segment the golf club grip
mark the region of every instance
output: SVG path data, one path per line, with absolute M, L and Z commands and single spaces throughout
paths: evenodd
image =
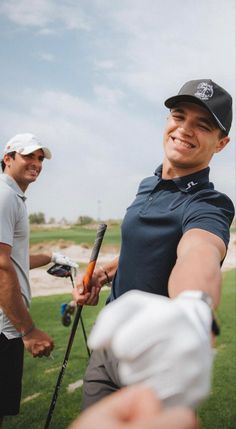
M 91 280 L 96 263 L 98 256 L 99 252 L 103 239 L 107 226 L 106 224 L 101 224 L 98 226 L 96 238 L 94 244 L 91 255 L 90 260 L 87 266 L 85 274 L 83 278 L 84 292 L 85 293 L 89 291 L 89 284 Z

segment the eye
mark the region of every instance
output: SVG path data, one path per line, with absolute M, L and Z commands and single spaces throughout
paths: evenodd
M 172 116 L 173 118 L 178 121 L 179 120 L 183 120 L 184 119 L 183 115 L 182 115 L 178 113 L 174 113 L 173 111 Z
M 210 132 L 211 130 L 211 129 L 208 125 L 204 124 L 199 124 L 199 128 L 203 130 L 204 131 Z

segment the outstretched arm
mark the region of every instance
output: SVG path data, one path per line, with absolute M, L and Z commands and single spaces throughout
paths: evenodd
M 56 252 L 51 252 L 47 253 L 31 255 L 30 256 L 30 269 L 32 269 L 40 267 L 48 264 L 52 262 L 53 263 L 61 265 L 67 265 L 74 269 L 75 273 L 78 268 L 78 264 L 70 258 L 60 253 Z
M 46 253 L 44 254 L 40 254 L 30 255 L 30 269 L 32 269 L 40 267 L 46 265 L 50 263 L 52 259 L 52 254 L 50 253 Z
M 226 252 L 226 248 L 222 239 L 212 233 L 199 229 L 193 229 L 186 232 L 183 236 L 178 246 L 177 253 L 177 260 L 169 279 L 168 289 L 171 298 L 175 297 L 185 290 L 200 290 L 206 292 L 212 298 L 213 306 L 218 307 L 220 300 L 221 289 L 222 277 L 221 279 L 220 263 L 224 257 Z

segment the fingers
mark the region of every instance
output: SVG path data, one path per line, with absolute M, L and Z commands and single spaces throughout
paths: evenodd
M 119 417 L 121 420 L 128 421 L 136 422 L 146 421 L 150 416 L 154 416 L 162 410 L 162 405 L 160 401 L 155 394 L 151 389 L 145 386 L 141 385 L 137 385 L 132 387 L 122 389 L 111 397 L 109 405 L 111 415 Z
M 31 333 L 23 338 L 24 345 L 27 351 L 28 351 L 35 357 L 49 356 L 54 347 L 54 342 L 50 336 L 46 333 L 36 328 L 31 332 Z
M 172 428 L 179 429 L 197 429 L 199 428 L 196 416 L 194 412 L 187 408 L 177 407 L 179 408 L 173 408 L 165 409 L 165 411 L 159 415 L 156 419 L 155 425 L 153 425 L 153 429 L 168 429 Z
M 84 294 L 83 292 L 83 288 L 77 289 L 78 288 L 74 288 L 72 291 L 72 295 L 77 305 L 82 305 L 86 304 L 88 299 L 90 295 L 90 292 L 88 292 Z
M 34 358 L 35 357 L 41 357 L 46 356 L 44 357 L 49 357 L 51 352 L 53 348 L 51 344 L 47 342 L 37 342 L 39 343 L 35 343 L 32 347 L 31 352 Z
M 86 303 L 88 305 L 97 305 L 99 299 L 99 295 L 100 289 L 99 287 L 94 287 L 96 286 L 92 287 L 91 291 Z
M 84 275 L 80 274 L 77 279 L 77 283 L 76 287 L 72 290 L 72 294 L 75 301 L 76 301 L 77 305 L 97 305 L 99 298 L 100 289 L 100 285 L 98 283 L 95 278 L 92 278 L 89 285 L 89 289 L 87 292 L 83 283 L 83 276 Z

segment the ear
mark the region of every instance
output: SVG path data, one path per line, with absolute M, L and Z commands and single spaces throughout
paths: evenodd
M 10 168 L 11 162 L 13 158 L 8 154 L 5 154 L 3 158 L 3 160 L 6 166 L 5 168 Z
M 8 162 L 10 157 L 9 154 L 5 154 L 3 158 L 4 163 L 7 164 L 7 162 Z
M 230 138 L 227 136 L 224 137 L 219 139 L 218 143 L 217 143 L 215 152 L 217 153 L 221 151 L 230 141 Z

